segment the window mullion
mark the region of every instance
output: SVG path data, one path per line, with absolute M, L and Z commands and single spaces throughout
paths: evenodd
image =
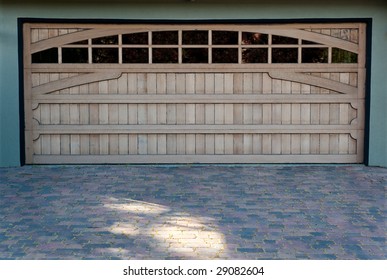
M 212 30 L 207 31 L 209 32 L 208 37 L 208 63 L 211 64 L 212 64 Z

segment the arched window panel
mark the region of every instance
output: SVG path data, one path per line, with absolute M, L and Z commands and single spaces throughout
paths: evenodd
M 240 42 L 244 45 L 267 45 L 268 43 L 268 38 L 269 38 L 268 34 L 257 33 L 253 32 L 242 32 L 242 42 Z
M 58 48 L 53 48 L 45 50 L 32 54 L 32 63 L 58 63 Z
M 182 34 L 182 44 L 185 45 L 208 45 L 209 43 L 209 33 L 206 29 L 205 31 L 201 30 L 198 31 L 196 30 L 192 31 L 183 31 Z
M 109 36 L 97 38 L 92 39 L 92 44 L 95 45 L 117 45 L 118 43 L 118 35 L 114 36 Z
M 332 48 L 332 63 L 357 63 L 358 61 L 358 55 L 355 53 L 344 50 L 337 48 Z
M 303 38 L 296 38 L 267 33 L 245 31 L 209 30 L 191 30 L 144 31 L 97 37 L 75 41 L 62 46 L 40 51 L 32 54 L 32 63 L 65 63 L 82 64 L 86 63 L 109 64 L 134 63 L 139 64 L 192 64 L 196 63 L 207 64 L 260 64 L 283 64 L 349 63 L 357 63 L 358 55 L 353 52 L 317 42 Z
M 88 48 L 62 48 L 62 63 L 88 63 Z
M 137 33 L 123 34 L 122 37 L 122 44 L 127 45 L 148 45 L 149 43 L 149 33 L 147 32 L 140 32 L 142 33 Z

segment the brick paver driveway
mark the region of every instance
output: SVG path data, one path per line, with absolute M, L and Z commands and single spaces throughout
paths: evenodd
M 14 168 L 0 168 L 0 259 L 386 259 L 386 189 L 387 169 L 366 167 L 362 165 L 249 165 L 157 166 L 100 165 L 96 166 L 29 166 Z

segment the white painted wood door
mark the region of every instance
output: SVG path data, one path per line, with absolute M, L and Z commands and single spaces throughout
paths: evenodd
M 365 24 L 320 24 L 252 25 L 204 24 L 190 25 L 182 24 L 152 25 L 126 24 L 24 24 L 24 84 L 26 164 L 97 163 L 356 163 L 363 162 L 365 109 Z

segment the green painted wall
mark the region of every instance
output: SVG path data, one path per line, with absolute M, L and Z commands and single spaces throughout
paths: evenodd
M 317 0 L 233 0 L 198 0 L 191 2 L 184 0 L 132 0 L 112 0 L 108 1 L 78 0 L 53 1 L 43 0 L 30 1 L 22 0 L 0 0 L 0 166 L 20 166 L 19 119 L 18 41 L 17 34 L 17 19 L 21 17 L 50 18 L 137 19 L 291 19 L 318 18 L 373 18 L 372 39 L 370 130 L 369 141 L 369 164 L 375 166 L 382 166 L 387 167 L 387 91 L 387 0 L 327 0 L 323 1 Z

